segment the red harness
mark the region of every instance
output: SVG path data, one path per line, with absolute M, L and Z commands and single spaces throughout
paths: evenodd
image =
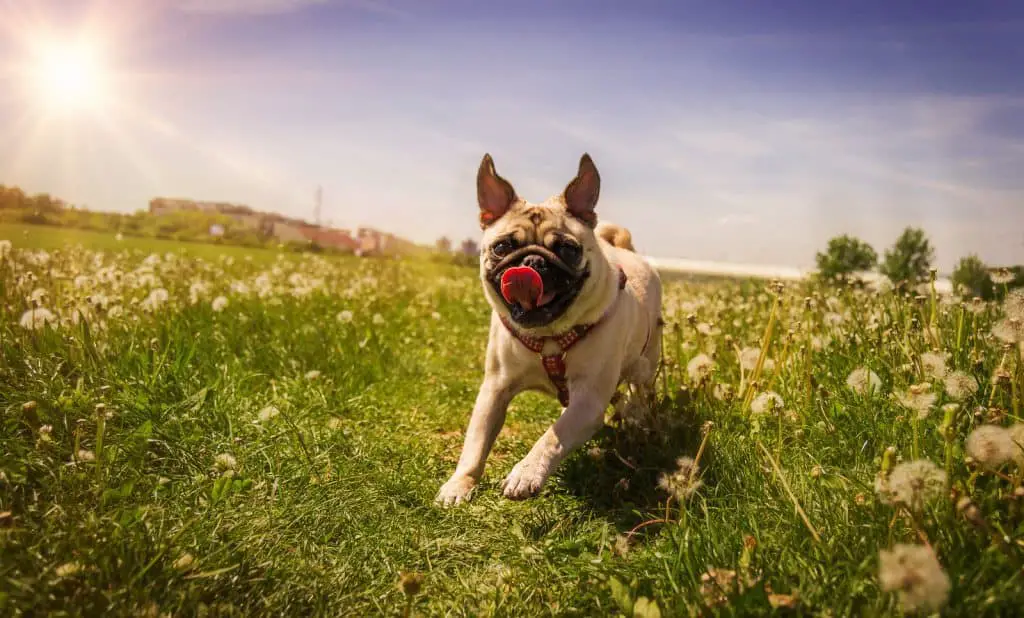
M 550 380 L 557 390 L 558 399 L 563 407 L 567 407 L 569 403 L 569 393 L 567 383 L 565 357 L 567 351 L 586 336 L 589 332 L 603 321 L 603 317 L 595 323 L 575 326 L 564 334 L 544 337 L 535 337 L 524 334 L 516 330 L 506 317 L 502 316 L 501 320 L 509 332 L 522 344 L 531 351 L 541 355 L 542 364 Z M 561 348 L 559 353 L 547 355 L 542 354 L 546 341 L 554 341 Z M 624 289 L 627 282 L 627 276 L 620 267 L 619 272 L 619 290 Z

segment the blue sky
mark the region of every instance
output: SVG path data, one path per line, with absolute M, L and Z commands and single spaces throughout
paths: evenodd
M 54 194 L 99 209 L 128 211 L 144 208 L 151 196 L 170 195 L 231 201 L 310 218 L 315 186 L 324 186 L 324 217 L 339 226 L 372 225 L 427 243 L 439 236 L 477 237 L 474 174 L 484 151 L 525 198 L 540 201 L 565 187 L 583 151 L 591 153 L 604 178 L 599 214 L 632 228 L 639 250 L 655 256 L 806 266 L 831 235 L 853 232 L 883 250 L 906 225 L 921 225 L 932 236 L 943 271 L 969 251 L 994 264 L 1024 262 L 1024 54 L 1024 3 L 861 1 L 806 2 L 527 0 L 511 3 L 445 0 L 0 0 L 0 20 L 14 36 L 0 36 L 0 96 L 0 136 L 9 156 L 0 157 L 0 181 Z M 75 37 L 83 33 L 101 40 L 110 74 L 107 94 L 116 102 L 101 112 L 45 116 L 24 89 L 26 46 L 39 37 Z

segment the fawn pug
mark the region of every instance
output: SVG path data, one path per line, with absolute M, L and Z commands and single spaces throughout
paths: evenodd
M 437 503 L 450 506 L 469 499 L 484 470 L 485 461 L 503 424 L 510 401 L 520 392 L 533 389 L 556 396 L 565 409 L 501 483 L 504 496 L 519 500 L 536 495 L 562 460 L 603 426 L 605 412 L 620 382 L 650 389 L 661 352 L 661 281 L 655 270 L 633 250 L 631 234 L 619 226 L 597 222 L 596 207 L 600 191 L 600 175 L 589 154 L 582 155 L 576 176 L 560 194 L 536 205 L 520 198 L 511 184 L 497 173 L 490 154 L 484 156 L 477 173 L 477 194 L 482 235 L 479 270 L 486 298 L 493 308 L 482 384 L 478 393 L 456 469 L 437 495 Z

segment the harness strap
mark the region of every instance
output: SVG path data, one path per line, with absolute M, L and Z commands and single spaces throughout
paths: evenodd
M 528 349 L 540 355 L 543 368 L 557 391 L 558 400 L 563 407 L 567 407 L 569 403 L 569 394 L 566 373 L 565 353 L 581 340 L 595 327 L 603 321 L 603 317 L 594 323 L 575 326 L 567 332 L 560 335 L 541 337 L 535 337 L 520 332 L 513 327 L 503 315 L 501 320 L 509 332 L 523 345 Z M 560 349 L 559 353 L 544 355 L 543 350 L 547 341 L 554 341 Z M 623 269 L 619 267 L 619 290 L 624 289 L 628 279 Z

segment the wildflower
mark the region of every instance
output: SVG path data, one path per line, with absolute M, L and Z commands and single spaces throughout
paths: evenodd
M 879 391 L 881 388 L 881 380 L 875 372 L 867 368 L 862 367 L 853 370 L 847 378 L 846 383 L 851 390 L 860 395 L 864 395 Z
M 708 355 L 701 353 L 690 360 L 687 364 L 687 372 L 692 382 L 699 383 L 705 380 L 710 374 L 715 364 L 713 360 Z
M 965 449 L 968 455 L 974 459 L 981 467 L 988 469 L 995 469 L 1014 458 L 1016 449 L 1013 436 L 1005 427 L 988 424 L 975 428 L 968 437 L 965 443 Z
M 700 595 L 708 607 L 713 607 L 725 604 L 730 596 L 738 591 L 737 574 L 734 570 L 712 568 L 701 575 Z
M 338 321 L 344 323 L 348 323 L 352 321 L 353 317 L 353 312 L 349 310 L 343 310 L 338 313 L 336 317 Z
M 760 349 L 755 347 L 748 347 L 741 350 L 739 357 L 740 366 L 743 370 L 748 372 L 754 370 L 760 355 Z
M 260 410 L 257 415 L 259 422 L 267 422 L 277 416 L 280 412 L 278 408 L 272 405 L 268 405 Z
M 436 312 L 432 312 L 431 317 L 434 321 L 439 321 L 443 318 L 442 317 L 440 313 L 435 311 Z
M 922 384 L 912 385 L 907 392 L 897 395 L 897 401 L 904 407 L 917 412 L 918 418 L 923 419 L 928 416 L 937 399 L 937 394 L 930 392 L 930 386 L 927 382 Z
M 30 330 L 39 330 L 44 328 L 48 325 L 55 326 L 58 324 L 58 317 L 51 311 L 42 307 L 27 310 L 21 317 L 19 321 L 19 325 L 24 328 Z
M 183 571 L 190 569 L 194 564 L 195 560 L 192 554 L 186 552 L 174 561 L 173 568 Z
M 1024 323 L 1024 290 L 1017 289 L 1009 293 L 1005 299 L 1003 305 L 1004 311 L 1008 319 L 1015 319 Z
M 122 233 L 118 232 L 115 236 L 115 240 L 118 242 L 119 242 L 123 241 L 123 237 L 124 238 Z
M 77 461 L 85 463 L 92 462 L 96 460 L 96 455 L 92 450 L 81 449 L 76 452 L 75 458 Z
M 883 490 L 894 503 L 902 505 L 914 512 L 921 511 L 925 503 L 930 501 L 943 494 L 945 489 L 946 477 L 945 472 L 929 460 L 922 459 L 898 464 L 894 467 L 887 480 L 887 487 Z
M 222 453 L 215 456 L 214 461 L 214 465 L 218 470 L 223 471 L 234 470 L 237 466 L 237 462 L 234 456 L 228 453 Z
M 687 457 L 681 457 L 676 460 L 677 469 L 670 474 L 662 474 L 657 485 L 669 493 L 680 502 L 690 498 L 703 484 L 698 478 L 700 472 L 699 467 L 693 458 Z
M 1024 468 L 1024 423 L 1016 423 L 1008 429 L 1008 432 L 1015 448 L 1014 453 L 1014 459 L 1017 465 Z
M 49 424 L 44 424 L 38 428 L 39 437 L 40 442 L 48 442 L 52 441 L 52 436 L 53 426 Z
M 169 300 L 169 294 L 165 288 L 154 288 L 149 294 L 146 299 L 142 301 L 141 306 L 144 311 L 154 311 Z
M 917 545 L 897 544 L 890 550 L 881 550 L 879 556 L 879 583 L 882 590 L 888 592 L 897 592 L 902 606 L 905 611 L 911 612 L 919 610 L 934 611 L 942 607 L 948 598 L 950 582 L 933 552 L 929 547 Z
M 372 318 L 372 323 L 375 325 L 384 325 L 385 321 L 384 317 L 379 313 L 375 313 Z
M 942 380 L 945 376 L 947 371 L 946 364 L 946 359 L 944 355 L 936 352 L 927 352 L 921 355 L 921 362 L 925 375 L 936 380 Z
M 628 537 L 619 533 L 615 538 L 612 548 L 613 554 L 620 557 L 627 555 L 630 549 L 630 542 Z
M 947 375 L 944 381 L 944 387 L 947 394 L 955 400 L 959 401 L 972 396 L 978 391 L 979 387 L 978 381 L 973 376 L 961 371 L 953 371 Z
M 209 289 L 209 284 L 204 281 L 200 280 L 192 283 L 189 288 L 190 304 L 197 304 L 201 298 L 205 296 Z
M 713 328 L 711 324 L 703 322 L 697 324 L 696 329 L 699 334 L 706 336 L 710 336 L 713 332 Z
M 989 272 L 990 276 L 992 282 L 997 285 L 1001 285 L 1010 283 L 1014 281 L 1015 275 L 1013 271 L 1005 267 L 1003 268 L 999 268 Z
M 1010 317 L 1000 321 L 992 328 L 992 335 L 1004 343 L 1012 344 L 1024 341 L 1024 320 L 1014 317 Z
M 306 380 L 314 380 L 321 376 L 321 372 L 318 370 L 310 370 L 305 375 Z
M 55 574 L 59 577 L 63 578 L 67 577 L 71 577 L 83 571 L 84 567 L 78 562 L 69 562 L 58 566 L 55 570 Z
M 772 391 L 767 391 L 759 394 L 751 403 L 751 411 L 756 414 L 769 414 L 781 412 L 784 406 L 784 402 L 780 395 Z
M 412 597 L 418 594 L 421 590 L 424 579 L 424 574 L 413 572 L 400 572 L 398 587 L 401 592 L 408 597 Z
M 217 296 L 212 302 L 211 307 L 214 312 L 221 312 L 227 307 L 228 303 L 228 299 L 223 296 Z
M 13 246 L 11 240 L 2 239 L 0 242 L 0 258 L 7 257 L 11 252 Z

